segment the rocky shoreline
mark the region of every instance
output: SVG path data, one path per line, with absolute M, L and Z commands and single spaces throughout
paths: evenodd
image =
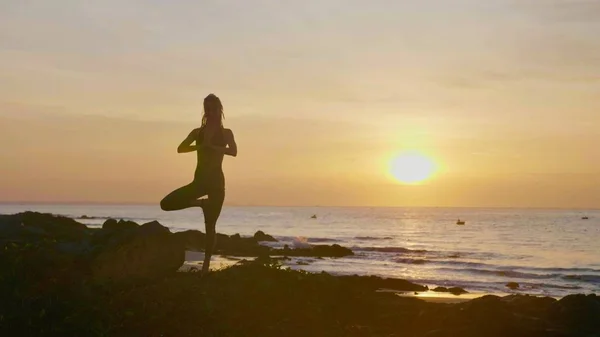
M 243 260 L 234 266 L 206 275 L 190 272 L 177 272 L 183 263 L 186 250 L 202 250 L 204 234 L 197 231 L 172 233 L 157 222 L 139 224 L 129 221 L 107 220 L 100 229 L 92 229 L 72 219 L 46 214 L 28 212 L 14 215 L 0 215 L 0 335 L 5 336 L 600 336 L 600 297 L 593 295 L 570 295 L 559 300 L 526 296 L 487 296 L 457 304 L 428 303 L 418 299 L 397 296 L 394 292 L 423 292 L 429 288 L 403 280 L 361 276 L 333 276 L 326 273 L 314 274 L 282 268 L 271 256 L 341 257 L 351 255 L 352 251 L 338 245 L 320 245 L 302 249 L 275 249 L 260 245 L 261 241 L 276 240 L 261 231 L 249 238 L 218 234 L 217 254 L 257 258 L 251 262 Z M 459 288 L 433 289 L 458 294 L 465 291 Z M 380 292 L 381 288 L 395 291 Z

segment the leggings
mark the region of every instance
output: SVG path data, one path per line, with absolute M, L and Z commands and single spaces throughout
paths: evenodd
M 177 189 L 166 196 L 160 203 L 161 209 L 165 211 L 174 211 L 184 209 L 198 205 L 193 203 L 198 199 L 206 195 L 208 198 L 204 203 L 203 210 L 205 222 L 208 231 L 208 226 L 215 226 L 223 205 L 225 194 L 224 187 L 220 186 L 206 186 L 209 184 L 203 184 L 195 181 L 187 185 Z

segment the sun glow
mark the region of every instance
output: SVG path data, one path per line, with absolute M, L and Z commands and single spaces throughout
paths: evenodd
M 437 170 L 437 166 L 433 160 L 417 151 L 407 151 L 405 152 L 401 152 L 392 159 L 390 165 L 390 173 L 394 179 L 403 184 L 416 184 L 431 178 Z

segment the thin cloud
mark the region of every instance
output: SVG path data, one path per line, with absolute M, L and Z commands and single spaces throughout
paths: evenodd
M 548 70 L 544 71 L 538 70 L 515 70 L 513 71 L 473 71 L 454 75 L 450 75 L 439 80 L 442 85 L 454 88 L 474 90 L 493 89 L 504 85 L 537 81 L 546 81 L 560 83 L 600 84 L 600 73 L 574 74 Z
M 600 2 L 596 0 L 532 0 L 526 1 L 520 0 L 516 3 L 516 7 L 540 19 L 557 22 L 584 22 L 597 23 L 600 18 Z

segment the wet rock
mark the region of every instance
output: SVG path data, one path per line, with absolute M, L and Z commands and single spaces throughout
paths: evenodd
M 463 289 L 464 288 L 456 287 L 447 288 L 445 287 L 437 287 L 431 291 L 438 292 L 450 293 L 454 295 L 459 295 L 468 293 L 469 292 Z
M 351 249 L 346 248 L 341 246 L 337 244 L 331 245 L 321 245 L 313 246 L 313 250 L 315 255 L 320 256 L 341 257 L 354 255 Z
M 354 253 L 349 249 L 336 244 L 332 245 L 316 245 L 309 248 L 303 248 L 291 249 L 287 248 L 281 249 L 273 249 L 271 253 L 275 255 L 298 256 L 321 257 L 342 257 L 354 255 Z
M 258 230 L 254 235 L 254 239 L 257 241 L 278 242 L 277 241 L 273 236 L 266 234 L 262 231 Z
M 520 285 L 518 283 L 514 282 L 510 282 L 506 284 L 506 287 L 512 290 L 516 290 L 520 288 Z

